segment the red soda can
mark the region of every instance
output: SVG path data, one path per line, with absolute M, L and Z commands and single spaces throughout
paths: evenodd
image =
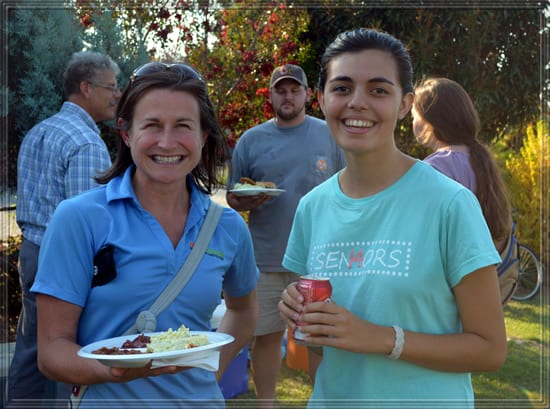
M 296 287 L 299 292 L 301 293 L 304 298 L 304 304 L 321 301 L 330 302 L 332 294 L 332 286 L 328 277 L 320 277 L 308 275 L 301 277 Z M 300 322 L 297 322 L 297 326 L 293 334 L 293 339 L 299 343 L 304 344 L 304 337 L 307 335 L 300 331 Z

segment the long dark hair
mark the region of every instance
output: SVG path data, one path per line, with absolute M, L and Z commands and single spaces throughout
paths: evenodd
M 469 95 L 459 83 L 447 78 L 432 78 L 424 78 L 415 88 L 414 108 L 418 115 L 433 127 L 433 131 L 435 138 L 450 145 L 466 145 L 470 150 L 469 160 L 476 178 L 476 194 L 494 241 L 504 240 L 508 237 L 511 227 L 511 207 L 507 190 L 499 169 L 488 147 L 479 141 L 480 121 L 478 113 Z
M 213 106 L 208 95 L 207 87 L 202 79 L 187 77 L 176 71 L 164 70 L 133 78 L 122 93 L 117 109 L 116 116 L 124 125 L 120 128 L 126 130 L 131 127 L 136 105 L 143 95 L 153 89 L 166 89 L 174 91 L 184 91 L 189 93 L 197 99 L 200 110 L 200 121 L 202 130 L 207 132 L 207 137 L 201 153 L 201 162 L 191 171 L 191 176 L 199 188 L 207 194 L 212 194 L 213 190 L 223 187 L 218 165 L 224 162 L 224 146 L 223 135 L 218 123 Z M 103 184 L 124 173 L 128 167 L 134 164 L 129 147 L 124 142 L 120 136 L 117 141 L 117 154 L 112 166 L 103 174 L 96 178 L 97 182 Z

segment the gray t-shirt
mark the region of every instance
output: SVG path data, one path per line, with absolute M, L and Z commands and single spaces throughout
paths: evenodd
M 232 159 L 232 173 L 229 179 L 229 186 L 233 186 L 242 177 L 248 177 L 258 181 L 270 181 L 276 183 L 277 187 L 286 191 L 249 213 L 249 226 L 254 244 L 256 259 L 260 272 L 271 272 L 288 271 L 282 266 L 282 262 L 294 216 L 299 200 L 314 187 L 327 179 L 345 166 L 344 152 L 336 145 L 324 120 L 306 115 L 306 120 L 298 126 L 285 128 L 277 126 L 274 120 L 269 120 L 246 131 L 237 142 Z

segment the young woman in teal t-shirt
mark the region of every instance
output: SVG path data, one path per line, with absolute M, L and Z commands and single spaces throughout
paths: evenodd
M 373 29 L 358 29 L 342 33 L 328 46 L 322 58 L 319 85 L 319 101 L 332 135 L 345 152 L 347 167 L 304 197 L 298 206 L 283 265 L 298 274 L 329 277 L 333 287 L 332 303 L 320 302 L 305 305 L 293 283 L 283 291 L 279 310 L 290 326 L 295 329 L 298 318 L 306 324 L 300 328 L 307 333 L 306 342 L 323 347 L 323 358 L 317 371 L 310 407 L 343 405 L 350 399 L 364 407 L 382 407 L 389 399 L 394 407 L 474 407 L 470 372 L 497 370 L 503 365 L 506 354 L 506 334 L 495 267 L 500 261 L 478 203 L 470 191 L 427 165 L 399 151 L 393 135 L 398 124 L 410 111 L 414 96 L 410 57 L 402 43 L 388 34 Z

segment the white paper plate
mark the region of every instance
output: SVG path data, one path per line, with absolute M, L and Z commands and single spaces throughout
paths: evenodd
M 206 334 L 210 343 L 206 345 L 187 349 L 161 352 L 124 355 L 109 355 L 93 354 L 92 351 L 105 347 L 109 348 L 116 347 L 120 348 L 126 340 L 133 340 L 138 334 L 127 335 L 108 339 L 92 343 L 80 349 L 77 353 L 80 357 L 97 360 L 107 366 L 126 368 L 136 368 L 146 366 L 150 360 L 162 360 L 164 364 L 170 365 L 170 360 L 178 364 L 176 365 L 185 366 L 187 362 L 191 366 L 197 366 L 198 361 L 208 360 L 211 356 L 215 356 L 223 345 L 233 342 L 234 338 L 230 335 L 218 332 L 204 331 L 190 331 L 190 335 Z M 156 335 L 161 332 L 146 333 L 147 336 Z
M 233 189 L 228 192 L 234 193 L 239 196 L 251 196 L 263 194 L 271 196 L 277 196 L 286 191 L 283 189 L 267 188 L 259 187 L 257 188 L 251 188 Z

